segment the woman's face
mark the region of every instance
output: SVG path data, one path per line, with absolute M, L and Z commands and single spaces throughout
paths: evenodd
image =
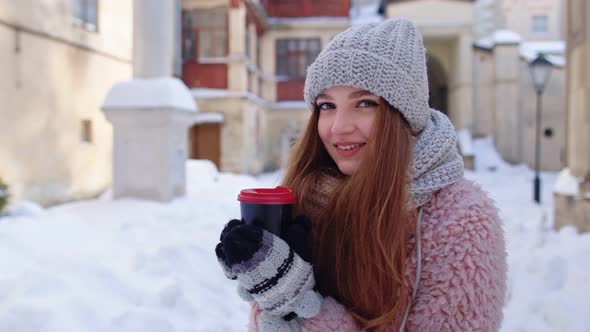
M 318 130 L 319 135 L 325 148 L 338 167 L 341 172 L 347 175 L 351 175 L 357 170 L 373 141 L 372 134 L 374 124 L 381 101 L 379 97 L 367 91 L 358 88 L 343 86 L 337 86 L 325 90 L 317 97 L 316 104 L 319 111 Z

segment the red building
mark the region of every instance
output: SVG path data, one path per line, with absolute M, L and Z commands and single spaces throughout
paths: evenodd
M 238 172 L 254 173 L 279 167 L 291 142 L 305 122 L 309 113 L 303 102 L 303 86 L 307 68 L 332 37 L 349 26 L 350 0 L 183 0 L 182 29 L 182 79 L 193 92 L 201 111 L 221 113 L 224 117 L 224 123 L 202 125 L 191 129 L 192 158 L 210 158 L 223 170 Z

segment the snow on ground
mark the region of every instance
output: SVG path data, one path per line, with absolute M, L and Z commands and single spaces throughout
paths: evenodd
M 257 178 L 217 172 L 213 165 L 206 161 L 190 161 L 187 172 L 188 191 L 186 197 L 164 204 L 129 199 L 112 201 L 107 194 L 100 199 L 67 204 L 44 210 L 31 205 L 21 205 L 10 212 L 15 216 L 0 218 L 0 331 L 20 332 L 37 331 L 93 331 L 157 332 L 244 331 L 249 307 L 239 299 L 235 292 L 235 284 L 225 278 L 217 264 L 213 249 L 223 224 L 231 218 L 239 216 L 238 193 L 243 187 L 274 186 L 280 181 L 281 173 L 266 174 Z M 532 203 L 532 173 L 527 167 L 507 165 L 497 156 L 489 139 L 473 141 L 477 172 L 467 172 L 466 176 L 479 182 L 495 199 L 502 211 L 509 255 L 509 292 L 502 331 L 586 331 L 590 323 L 590 234 L 578 235 L 572 227 L 557 232 L 552 230 L 552 188 L 557 173 L 543 173 L 543 204 L 540 208 Z
M 506 234 L 508 257 L 508 301 L 504 311 L 503 332 L 532 331 L 587 331 L 590 324 L 590 239 L 590 232 L 579 236 L 573 227 L 567 227 L 557 231 L 553 231 L 553 188 L 557 178 L 557 173 L 541 173 L 542 193 L 540 207 L 532 203 L 534 172 L 524 165 L 512 166 L 505 163 L 495 151 L 490 138 L 474 141 L 474 150 L 476 154 L 476 172 L 467 172 L 466 177 L 476 180 L 489 192 L 500 208 Z

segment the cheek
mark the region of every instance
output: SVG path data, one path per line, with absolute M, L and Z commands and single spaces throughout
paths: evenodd
M 360 123 L 358 127 L 361 132 L 366 138 L 370 138 L 372 137 L 375 126 L 375 116 L 373 116 L 365 119 Z

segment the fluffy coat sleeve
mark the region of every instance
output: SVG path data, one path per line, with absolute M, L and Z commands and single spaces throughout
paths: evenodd
M 506 289 L 506 256 L 503 232 L 497 209 L 493 203 L 479 187 L 470 181 L 463 180 L 440 191 L 424 208 L 424 217 L 421 225 L 422 271 L 417 295 L 406 326 L 406 331 L 498 331 L 502 320 L 502 310 Z M 315 332 L 341 331 L 345 332 L 360 331 L 352 317 L 343 306 L 331 298 L 325 298 L 319 315 L 304 322 L 304 331 Z M 257 331 L 256 320 L 259 310 L 254 304 L 250 318 L 249 331 Z M 409 277 L 413 280 L 416 263 L 414 255 L 408 257 Z
M 416 301 L 409 318 L 408 331 L 498 331 L 502 320 L 502 309 L 505 297 L 507 268 L 504 235 L 498 211 L 493 202 L 478 186 L 468 180 L 463 180 L 440 192 L 426 211 L 429 215 L 423 229 L 423 269 Z

